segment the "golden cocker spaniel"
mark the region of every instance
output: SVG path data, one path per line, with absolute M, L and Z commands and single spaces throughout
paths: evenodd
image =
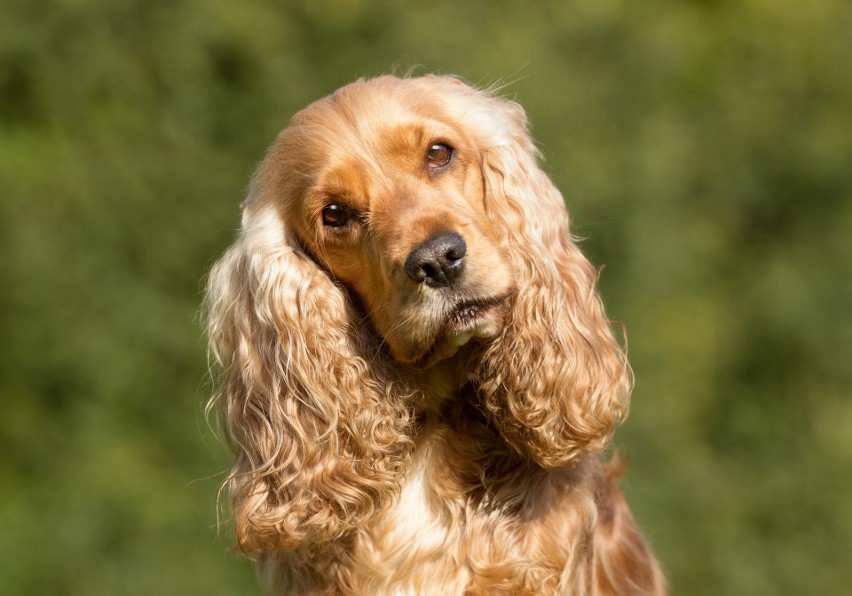
M 299 111 L 273 144 L 251 181 L 238 238 L 210 273 L 206 301 L 210 347 L 221 375 L 210 406 L 216 408 L 237 459 L 227 480 L 239 549 L 256 559 L 267 593 L 419 594 L 661 594 L 664 590 L 661 573 L 614 482 L 617 465 L 602 466 L 597 455 L 627 411 L 632 378 L 625 355 L 614 339 L 595 288 L 597 272 L 574 244 L 562 196 L 540 168 L 522 107 L 449 77 L 383 78 L 357 81 Z

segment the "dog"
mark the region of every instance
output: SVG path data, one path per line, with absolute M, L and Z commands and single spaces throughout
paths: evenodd
M 382 77 L 354 82 L 300 110 L 273 143 L 251 181 L 238 238 L 209 273 L 206 297 L 207 326 L 218 382 L 209 407 L 216 410 L 236 459 L 226 482 L 233 512 L 237 549 L 256 560 L 261 580 L 268 594 L 664 594 L 663 574 L 614 483 L 622 466 L 615 460 L 603 465 L 599 454 L 627 412 L 632 379 L 625 353 L 614 338 L 596 289 L 597 271 L 576 246 L 562 196 L 540 167 L 523 108 L 492 91 L 478 90 L 453 77 L 430 75 L 412 78 Z

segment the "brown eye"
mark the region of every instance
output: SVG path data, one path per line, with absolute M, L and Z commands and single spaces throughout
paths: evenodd
M 349 208 L 340 204 L 328 204 L 322 211 L 322 221 L 324 226 L 336 228 L 345 226 L 353 217 L 353 211 Z
M 441 168 L 446 166 L 450 163 L 453 153 L 453 149 L 447 145 L 442 143 L 438 143 L 431 146 L 428 151 L 426 157 L 427 164 L 429 168 Z

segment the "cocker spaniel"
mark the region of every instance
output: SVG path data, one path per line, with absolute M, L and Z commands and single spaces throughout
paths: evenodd
M 238 549 L 256 560 L 267 593 L 416 594 L 659 594 L 665 591 L 661 573 L 614 482 L 618 465 L 601 465 L 597 455 L 627 411 L 632 378 L 625 355 L 613 337 L 595 288 L 597 272 L 573 241 L 562 196 L 540 168 L 521 106 L 446 76 L 382 77 L 354 82 L 300 111 L 274 142 L 252 179 L 237 240 L 210 273 L 206 301 L 211 351 L 221 375 L 210 405 L 217 410 L 236 458 L 228 480 Z

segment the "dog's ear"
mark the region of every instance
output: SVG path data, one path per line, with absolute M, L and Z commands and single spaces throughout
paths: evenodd
M 517 103 L 484 96 L 488 116 L 483 116 L 482 166 L 489 217 L 512 264 L 517 291 L 503 334 L 485 349 L 478 365 L 477 378 L 482 406 L 508 443 L 546 468 L 565 465 L 583 450 L 600 450 L 618 422 L 626 416 L 632 379 L 625 355 L 614 338 L 595 287 L 598 273 L 581 252 L 569 233 L 569 218 L 561 195 L 537 163 L 538 153 L 528 133 L 526 115 Z
M 209 407 L 215 408 L 237 458 L 226 483 L 231 496 L 238 547 L 247 554 L 333 540 L 384 506 L 396 492 L 403 464 L 412 446 L 409 436 L 410 413 L 401 392 L 376 363 L 367 360 L 371 341 L 356 323 L 348 297 L 300 247 L 275 206 L 274 190 L 265 171 L 273 167 L 269 157 L 254 178 L 252 190 L 244 205 L 243 224 L 238 239 L 210 272 L 206 298 L 210 349 L 219 373 L 218 385 Z

